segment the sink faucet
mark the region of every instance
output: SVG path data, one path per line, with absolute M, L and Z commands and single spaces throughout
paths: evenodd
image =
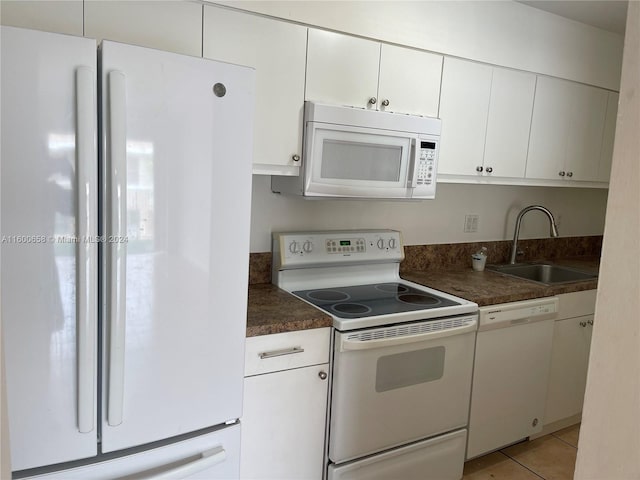
M 510 258 L 510 264 L 515 264 L 517 252 L 517 245 L 520 227 L 523 216 L 528 212 L 534 210 L 538 210 L 546 214 L 550 222 L 550 236 L 555 238 L 559 236 L 553 214 L 545 207 L 537 205 L 532 205 L 521 210 L 517 217 Z

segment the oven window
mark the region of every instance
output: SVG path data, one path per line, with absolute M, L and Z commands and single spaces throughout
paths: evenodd
M 426 349 L 418 350 L 380 357 L 377 361 L 376 382 L 376 391 L 378 393 L 432 381 L 442 378 L 444 370 L 445 346 L 439 346 Z
M 397 182 L 400 178 L 400 174 L 402 158 L 402 146 L 334 140 L 325 139 L 323 143 L 321 171 L 321 178 L 330 179 L 384 181 Z

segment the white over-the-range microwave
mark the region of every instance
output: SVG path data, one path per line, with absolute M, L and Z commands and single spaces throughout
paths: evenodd
M 300 175 L 296 177 L 272 176 L 272 191 L 279 193 L 301 195 L 307 198 L 330 198 L 435 199 L 437 166 L 441 128 L 441 120 L 433 118 L 322 104 L 307 101 L 305 105 L 304 117 L 303 154 Z

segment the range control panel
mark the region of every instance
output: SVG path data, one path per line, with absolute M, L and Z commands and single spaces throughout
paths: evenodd
M 352 263 L 399 262 L 404 258 L 404 254 L 400 232 L 392 230 L 366 230 L 362 231 L 297 232 L 287 233 L 274 233 L 272 247 L 273 251 L 274 265 L 276 261 L 281 268 L 301 268 L 307 266 L 331 265 Z
M 416 182 L 418 186 L 425 185 L 431 185 L 434 179 L 435 173 L 436 149 L 436 141 L 419 141 L 420 147 L 418 150 L 418 155 L 416 167 L 417 169 Z

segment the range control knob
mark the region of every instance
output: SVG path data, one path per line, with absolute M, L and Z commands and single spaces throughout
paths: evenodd
M 384 241 L 381 237 L 379 240 L 378 238 L 377 245 L 379 249 L 383 249 L 384 247 Z
M 305 241 L 302 247 L 304 252 L 306 253 L 310 253 L 313 249 L 313 245 L 311 241 L 307 240 L 308 241 Z
M 300 245 L 297 241 L 293 240 L 289 245 L 289 248 L 290 252 L 295 254 L 300 252 Z
M 391 249 L 395 249 L 397 245 L 396 239 L 395 238 L 391 238 L 389 241 L 389 248 Z

